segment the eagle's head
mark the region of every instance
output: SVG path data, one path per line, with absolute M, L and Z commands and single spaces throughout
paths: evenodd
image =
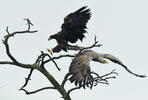
M 54 39 L 58 40 L 59 38 L 60 32 L 55 33 L 57 34 L 51 35 L 48 39 L 48 41 L 52 39 Z
M 56 39 L 56 35 L 51 35 L 48 39 L 48 41 L 52 39 Z

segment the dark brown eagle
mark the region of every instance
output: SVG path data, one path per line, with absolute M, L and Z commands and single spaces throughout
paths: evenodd
M 83 7 L 72 13 L 71 13 L 64 18 L 64 22 L 61 27 L 61 31 L 59 31 L 59 32 L 55 34 L 50 36 L 48 40 L 55 39 L 56 39 L 56 40 L 58 44 L 58 45 L 51 50 L 47 50 L 52 54 L 54 52 L 61 52 L 59 51 L 63 50 L 67 52 L 67 46 L 69 45 L 68 42 L 74 43 L 78 41 L 78 39 L 82 41 L 85 36 L 84 37 L 84 33 L 88 32 L 86 31 L 87 27 L 86 25 L 91 16 L 90 8 L 89 10 L 87 7 L 88 6 L 83 6 Z

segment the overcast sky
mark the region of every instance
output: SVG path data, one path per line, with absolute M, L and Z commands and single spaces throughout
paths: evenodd
M 88 5 L 92 12 L 92 16 L 87 25 L 88 27 L 88 33 L 82 44 L 80 41 L 76 43 L 83 46 L 87 46 L 92 45 L 95 34 L 97 38 L 103 46 L 102 47 L 93 49 L 94 50 L 101 53 L 110 53 L 121 59 L 124 63 L 130 69 L 134 72 L 140 74 L 148 74 L 148 66 L 147 62 L 148 50 L 148 1 L 146 0 L 0 0 L 0 40 L 6 34 L 5 30 L 8 25 L 11 32 L 20 30 L 24 30 L 26 28 L 24 18 L 30 18 L 30 19 L 34 25 L 31 29 L 38 30 L 38 32 L 34 34 L 29 34 L 17 35 L 9 40 L 10 48 L 11 52 L 18 60 L 24 63 L 34 63 L 35 59 L 39 55 L 41 50 L 47 52 L 45 48 L 51 48 L 55 46 L 56 42 L 55 40 L 47 41 L 48 37 L 53 34 L 59 31 L 60 27 L 63 22 L 63 18 L 68 14 L 80 8 L 80 7 Z M 110 85 L 99 85 L 93 88 L 92 90 L 88 89 L 83 89 L 75 91 L 71 93 L 72 100 L 120 100 L 147 100 L 148 96 L 148 78 L 142 79 L 134 76 L 130 74 L 124 69 L 120 66 L 111 62 L 108 64 L 103 64 L 91 62 L 92 70 L 102 75 L 114 69 L 118 72 L 119 76 L 115 79 L 110 80 Z M 3 100 L 62 100 L 60 95 L 57 91 L 53 90 L 47 90 L 34 94 L 30 95 L 26 95 L 23 91 L 17 91 L 22 86 L 24 82 L 24 78 L 29 74 L 29 70 L 20 68 L 14 66 L 6 65 L 0 65 L 0 99 Z M 57 61 L 57 63 L 62 70 L 59 72 L 52 63 L 48 64 L 46 67 L 60 83 L 63 79 L 64 75 L 68 72 L 68 68 L 72 58 L 65 58 Z M 40 73 L 37 71 L 35 71 L 32 76 L 27 88 L 30 91 L 46 86 L 51 86 L 50 82 Z M 9 60 L 5 52 L 4 46 L 1 40 L 0 44 L 0 60 Z M 66 86 L 67 89 L 75 85 L 68 82 Z M 66 54 L 64 51 L 59 54 L 54 55 Z

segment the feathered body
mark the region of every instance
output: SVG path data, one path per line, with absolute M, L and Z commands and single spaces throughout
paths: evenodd
M 75 58 L 72 61 L 69 68 L 69 74 L 71 75 L 70 80 L 70 81 L 75 83 L 75 85 L 78 85 L 78 83 L 81 88 L 83 86 L 85 89 L 85 85 L 89 86 L 87 87 L 92 86 L 93 80 L 93 78 L 91 74 L 90 62 L 91 60 L 94 61 L 102 63 L 107 63 L 109 62 L 105 59 L 107 59 L 122 66 L 124 68 L 131 74 L 135 75 L 135 76 L 143 78 L 144 77 L 146 76 L 142 75 L 139 75 L 134 73 L 127 68 L 119 59 L 114 56 L 110 54 L 106 54 L 98 53 L 94 51 L 90 50 L 85 50 L 82 52 L 77 54 Z
M 72 13 L 71 13 L 64 18 L 64 22 L 61 27 L 61 31 L 59 31 L 59 32 L 55 34 L 50 36 L 49 39 L 56 39 L 56 40 L 58 44 L 57 47 L 58 45 L 58 50 L 55 49 L 55 52 L 59 52 L 61 50 L 59 50 L 60 48 L 64 50 L 65 51 L 66 51 L 66 47 L 64 47 L 65 44 L 66 46 L 68 42 L 74 43 L 78 41 L 78 39 L 82 41 L 85 36 L 84 37 L 84 33 L 88 32 L 86 31 L 87 27 L 86 25 L 91 16 L 90 9 L 87 9 L 87 6 L 85 6 L 83 7 Z M 63 44 L 62 46 L 60 45 Z

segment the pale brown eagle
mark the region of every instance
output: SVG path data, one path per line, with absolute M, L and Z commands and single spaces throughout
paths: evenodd
M 78 53 L 72 61 L 69 68 L 69 74 L 71 75 L 69 79 L 71 82 L 72 84 L 74 81 L 75 85 L 79 85 L 81 87 L 85 88 L 85 86 L 92 87 L 93 80 L 93 76 L 91 74 L 91 70 L 90 63 L 91 59 L 93 61 L 99 62 L 105 64 L 105 63 L 109 63 L 109 61 L 107 60 L 109 60 L 120 65 L 131 74 L 135 75 L 135 76 L 143 78 L 143 77 L 147 77 L 144 75 L 139 75 L 129 70 L 126 65 L 123 64 L 119 59 L 114 56 L 110 54 L 106 54 L 98 53 L 94 51 L 90 50 L 85 50 L 80 53 Z

